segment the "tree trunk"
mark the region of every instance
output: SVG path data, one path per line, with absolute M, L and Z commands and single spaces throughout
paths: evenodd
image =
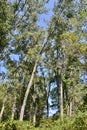
M 50 90 L 49 92 L 48 90 L 47 95 L 46 103 L 47 107 L 47 119 L 49 116 L 49 94 Z
M 50 89 L 50 82 L 47 86 L 46 94 L 47 94 L 46 104 L 47 106 L 47 119 L 49 116 L 49 101 Z
M 60 91 L 59 82 L 57 82 L 57 87 L 58 99 L 58 111 L 60 114 Z
M 38 60 L 36 60 L 33 70 L 30 80 L 29 84 L 28 85 L 27 90 L 26 90 L 23 102 L 21 109 L 20 114 L 19 120 L 22 121 L 24 116 L 24 112 L 27 100 L 31 86 L 32 86 L 35 74 L 38 62 Z
M 33 112 L 32 111 L 33 107 L 33 103 L 31 103 L 30 106 L 29 115 L 29 119 L 31 120 L 29 120 L 32 124 L 32 118 Z
M 5 104 L 6 102 L 8 97 L 6 93 L 5 99 L 4 97 L 2 108 L 0 114 L 0 122 L 2 120 L 3 112 L 4 114 Z
M 68 102 L 67 104 L 67 116 L 71 115 L 70 114 L 70 106 Z
M 34 83 L 34 87 L 33 90 L 34 88 L 33 99 L 33 125 L 36 126 L 36 114 L 37 110 L 36 105 L 36 94 L 35 89 L 35 85 Z
M 46 100 L 47 108 L 47 119 L 49 116 L 49 103 L 48 99 L 49 97 L 47 95 L 47 102 Z
M 12 108 L 12 120 L 14 120 L 15 113 L 16 105 L 16 96 L 14 96 L 14 100 Z
M 36 104 L 36 100 L 33 104 L 33 125 L 36 126 L 36 110 L 37 112 Z
M 35 128 L 36 125 L 36 112 L 34 112 L 33 117 L 33 124 Z
M 57 100 L 58 111 L 60 114 L 60 82 L 59 73 L 57 69 L 55 73 L 56 74 L 56 78 L 57 90 L 57 95 L 58 93 L 57 97 L 58 95 Z
M 60 115 L 62 121 L 63 119 L 63 87 L 62 78 L 60 78 Z
M 72 116 L 72 105 L 73 105 L 71 100 L 70 103 L 70 116 Z
M 21 108 L 19 120 L 22 121 L 23 121 L 24 113 L 27 100 L 31 86 L 32 86 L 35 74 L 37 66 L 39 59 L 38 57 L 37 59 L 34 66 L 33 71 L 31 76 L 30 81 L 29 83 L 26 91 L 25 94 L 22 106 Z M 38 55 L 41 55 L 46 45 L 49 38 L 49 36 L 46 42 L 42 47 Z
M 63 120 L 63 88 L 62 77 L 60 73 L 59 75 L 57 71 L 57 80 L 56 78 L 57 85 L 58 99 L 58 110 L 60 114 L 61 120 Z

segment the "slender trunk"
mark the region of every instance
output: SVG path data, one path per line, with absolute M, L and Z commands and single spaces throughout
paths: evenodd
M 67 109 L 67 116 L 71 115 L 70 114 L 70 111 L 69 113 L 70 109 L 69 103 L 68 102 Z
M 28 85 L 27 90 L 26 90 L 23 102 L 21 109 L 20 114 L 19 120 L 22 121 L 23 121 L 24 113 L 25 108 L 27 100 L 30 90 L 31 86 L 32 86 L 35 74 L 37 66 L 39 59 L 38 57 L 37 59 L 34 66 L 33 71 L 31 76 L 30 81 Z M 48 38 L 46 42 L 42 47 L 38 55 L 41 55 L 43 51 L 46 46 L 47 42 L 49 38 L 49 35 Z
M 72 113 L 73 115 L 75 111 L 74 108 L 74 96 L 73 98 L 72 105 L 73 103 L 72 108 Z
M 29 115 L 30 119 L 30 122 L 33 123 L 33 126 L 36 126 L 36 111 L 37 113 L 36 103 L 32 102 L 30 110 L 30 117 Z M 35 102 L 36 102 L 36 101 L 35 100 Z
M 57 80 L 56 78 L 57 82 L 57 86 L 58 96 L 58 110 L 60 114 L 61 120 L 63 120 L 63 85 L 62 78 L 61 74 L 58 74 L 57 72 Z
M 57 86 L 58 100 L 58 111 L 60 114 L 61 119 L 63 116 L 63 85 L 61 77 L 61 74 L 57 74 L 57 80 L 56 78 L 57 82 Z
M 12 108 L 12 120 L 14 120 L 15 113 L 16 105 L 16 96 L 14 96 L 14 100 Z
M 57 68 L 56 73 L 56 78 L 57 88 L 58 100 L 57 98 L 58 102 L 57 100 L 58 104 L 58 111 L 60 114 L 60 79 L 59 68 Z M 57 47 L 57 61 L 59 57 L 59 49 Z
M 37 112 L 36 104 L 36 100 L 33 104 L 33 125 L 36 126 L 36 110 Z
M 46 85 L 45 76 L 43 74 L 44 78 L 44 84 L 46 96 L 46 116 L 48 119 L 49 115 L 49 99 L 50 87 L 50 82 L 49 85 Z
M 70 101 L 70 116 L 72 116 L 72 101 Z
M 47 102 L 46 100 L 47 106 L 47 119 L 49 116 L 49 101 L 50 89 L 50 82 L 48 86 L 47 87 L 47 91 L 46 89 L 47 93 Z
M 34 83 L 34 87 L 33 100 L 33 125 L 36 126 L 36 114 L 37 110 L 36 105 L 36 94 L 35 89 L 35 85 Z
M 0 114 L 0 120 L 1 122 L 2 118 L 4 112 L 5 106 L 6 100 L 7 102 L 7 97 L 8 97 L 6 93 L 5 99 L 4 97 L 3 103 Z
M 26 90 L 23 102 L 20 113 L 20 117 L 19 120 L 22 121 L 24 116 L 24 112 L 27 100 L 30 90 L 31 86 L 32 86 L 35 74 L 38 62 L 38 60 L 36 60 L 33 70 L 30 80 L 29 84 L 28 85 L 27 90 Z
M 58 111 L 60 114 L 60 89 L 59 84 L 59 80 L 57 78 L 57 87 L 58 99 Z
M 74 113 L 74 96 L 73 98 L 70 102 L 70 115 L 71 117 Z
M 56 74 L 56 78 L 57 90 L 57 101 L 58 111 L 60 114 L 60 81 L 58 69 L 57 69 L 55 73 Z
M 30 113 L 29 116 L 31 124 L 32 122 L 32 117 L 33 113 L 32 115 L 33 104 L 31 102 L 30 107 L 30 111 L 29 109 Z
M 47 106 L 47 119 L 49 116 L 49 107 L 48 96 L 47 97 L 47 102 L 46 100 L 47 104 L 46 102 Z
M 61 78 L 60 85 L 60 112 L 61 120 L 63 120 L 63 85 L 62 80 Z
M 66 113 L 68 117 L 69 115 L 69 107 L 68 94 L 68 90 L 65 83 L 65 99 L 66 103 L 65 101 Z
M 46 105 L 47 105 L 47 119 L 49 117 L 49 92 L 50 90 L 47 93 L 47 100 L 46 100 Z M 49 88 L 50 89 L 50 88 Z
M 36 114 L 34 112 L 33 119 L 33 125 L 36 126 Z

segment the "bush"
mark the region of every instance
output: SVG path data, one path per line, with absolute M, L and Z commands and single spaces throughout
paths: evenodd
M 80 114 L 74 115 L 74 116 L 70 118 L 64 117 L 64 120 L 63 121 L 59 120 L 61 119 L 55 120 L 51 118 L 46 118 L 41 120 L 40 123 L 39 127 L 37 127 L 35 128 L 32 124 L 27 121 L 22 121 L 24 122 L 20 121 L 10 121 L 4 122 L 0 124 L 0 130 L 87 130 L 87 114 L 85 113 L 81 114 L 83 113 L 78 113 Z
M 9 121 L 5 122 L 0 125 L 0 130 L 16 130 L 16 126 L 13 122 Z
M 87 130 L 87 114 L 85 113 L 81 114 L 83 113 L 81 113 L 77 115 L 76 114 L 75 119 L 73 123 L 73 130 Z

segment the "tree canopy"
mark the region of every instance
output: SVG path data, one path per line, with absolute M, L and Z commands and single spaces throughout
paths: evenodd
M 50 122 L 50 118 L 53 120 L 58 120 L 63 124 L 65 118 L 71 119 L 71 125 L 75 124 L 77 126 L 72 128 L 72 130 L 76 129 L 79 121 L 77 121 L 76 115 L 82 116 L 77 120 L 83 119 L 86 112 L 87 106 L 87 70 L 87 12 L 86 1 L 76 0 L 59 0 L 54 1 L 54 5 L 51 11 L 53 12 L 50 16 L 49 21 L 46 21 L 45 15 L 47 16 L 49 13 L 48 5 L 50 4 L 50 0 L 10 0 L 8 1 L 4 0 L 0 0 L 0 6 L 1 4 L 0 13 L 0 63 L 6 70 L 6 72 L 2 70 L 0 72 L 0 86 L 1 90 L 0 94 L 2 95 L 0 99 L 0 120 L 1 122 L 9 119 L 13 121 L 19 120 L 24 122 L 24 120 L 31 122 L 35 126 L 40 126 L 41 119 L 48 119 L 48 122 Z M 47 22 L 46 27 L 41 27 L 40 20 L 41 16 L 44 16 L 42 21 Z M 85 127 L 83 128 L 86 129 L 87 127 L 87 123 L 84 123 Z M 66 127 L 65 126 L 61 126 L 61 130 Z

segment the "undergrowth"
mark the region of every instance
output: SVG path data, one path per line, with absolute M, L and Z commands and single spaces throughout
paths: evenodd
M 70 117 L 66 118 L 68 117 L 64 117 L 64 120 L 62 121 L 59 119 L 55 120 L 52 118 L 50 118 L 46 119 L 46 118 L 41 120 L 39 126 L 34 127 L 32 124 L 27 121 L 22 121 L 24 122 L 20 121 L 9 121 L 11 120 L 4 122 L 0 123 L 0 130 L 87 130 L 87 113 L 79 113 L 81 114 L 73 115 L 75 116 L 68 118 Z

